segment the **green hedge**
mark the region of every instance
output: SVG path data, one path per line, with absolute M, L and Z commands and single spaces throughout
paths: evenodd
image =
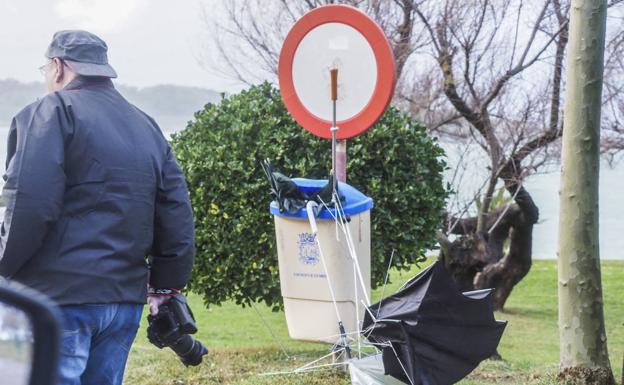
M 329 141 L 317 138 L 298 126 L 288 113 L 281 100 L 278 91 L 267 82 L 213 104 L 208 104 L 183 131 L 173 136 L 172 147 L 186 176 L 195 216 L 197 256 L 190 288 L 203 296 L 206 305 L 215 304 L 231 299 L 240 304 L 263 301 L 277 309 L 281 302 L 273 220 L 268 210 L 269 199 L 269 185 L 260 166 L 260 160 L 269 159 L 276 169 L 291 177 L 326 178 L 331 166 L 331 146 Z M 390 108 L 378 123 L 364 134 L 348 141 L 348 182 L 375 200 L 375 207 L 372 212 L 372 286 L 382 283 L 392 250 L 396 250 L 392 265 L 401 269 L 423 260 L 425 250 L 433 246 L 435 231 L 439 226 L 447 192 L 444 187 L 441 174 L 445 166 L 442 149 L 426 133 L 425 128 L 394 108 Z

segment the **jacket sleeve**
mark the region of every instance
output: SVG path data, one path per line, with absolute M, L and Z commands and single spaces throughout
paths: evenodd
M 64 126 L 71 125 L 71 120 L 62 104 L 55 101 L 58 97 L 51 95 L 34 105 L 29 106 L 13 120 L 9 135 L 7 167 L 2 195 L 6 208 L 3 221 L 0 227 L 0 276 L 11 278 L 33 256 L 42 245 L 53 224 L 57 221 L 61 214 L 65 184 L 64 161 Z
M 186 185 L 184 176 L 171 151 L 168 147 L 167 154 L 163 167 L 160 184 L 157 192 L 155 212 L 154 235 L 151 256 L 150 287 L 158 288 L 183 288 L 189 280 L 194 260 L 195 251 L 193 214 Z

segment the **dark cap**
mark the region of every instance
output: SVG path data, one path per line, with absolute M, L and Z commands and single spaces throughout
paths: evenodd
M 104 41 L 95 35 L 89 32 L 80 30 L 65 30 L 56 32 L 46 52 L 45 56 L 51 59 L 56 58 L 62 59 L 74 72 L 84 76 L 97 76 L 113 78 L 117 77 L 115 70 L 108 64 L 107 51 L 108 47 Z

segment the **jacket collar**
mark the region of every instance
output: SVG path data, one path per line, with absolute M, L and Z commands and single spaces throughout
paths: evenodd
M 100 77 L 90 77 L 78 76 L 63 88 L 65 90 L 76 90 L 86 88 L 93 88 L 97 87 L 108 88 L 114 88 L 113 84 L 110 78 Z

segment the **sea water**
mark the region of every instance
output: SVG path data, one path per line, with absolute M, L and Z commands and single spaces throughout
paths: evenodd
M 539 220 L 533 230 L 533 259 L 557 259 L 558 241 L 560 170 L 560 164 L 552 163 L 539 168 L 539 173 L 528 176 L 523 183 L 539 210 Z M 611 166 L 605 160 L 601 161 L 599 187 L 599 212 L 600 254 L 602 259 L 617 259 L 624 260 L 624 238 L 621 234 L 621 230 L 624 226 L 624 161 Z M 466 145 L 442 143 L 447 155 L 446 160 L 449 167 L 444 174 L 446 180 L 452 183 L 458 194 L 452 196 L 449 200 L 451 212 L 461 211 L 483 185 L 487 178 L 488 160 L 483 151 L 475 145 L 466 150 Z M 464 165 L 467 169 L 457 168 L 458 164 Z M 474 204 L 472 208 L 474 215 Z
M 600 200 L 599 204 L 600 214 L 600 254 L 602 259 L 617 259 L 624 260 L 624 236 L 620 233 L 624 225 L 624 162 L 611 167 L 606 162 L 602 162 L 600 172 Z M 557 257 L 558 241 L 559 209 L 559 195 L 560 175 L 558 166 L 549 166 L 549 172 L 533 175 L 527 178 L 525 185 L 540 210 L 540 218 L 538 224 L 534 227 L 533 238 L 533 258 L 538 259 L 553 259 Z M 471 151 L 469 156 L 477 158 L 464 162 L 475 166 L 464 173 L 463 181 L 458 186 L 464 186 L 469 195 L 474 190 L 475 184 L 484 179 L 478 175 L 485 169 L 485 158 L 476 151 Z M 458 158 L 463 152 L 458 146 L 444 145 L 448 158 L 449 166 L 454 166 Z M 9 128 L 0 126 L 0 158 L 4 172 L 4 162 L 6 155 L 6 140 Z M 446 181 L 451 181 L 455 173 L 452 167 L 444 173 Z

